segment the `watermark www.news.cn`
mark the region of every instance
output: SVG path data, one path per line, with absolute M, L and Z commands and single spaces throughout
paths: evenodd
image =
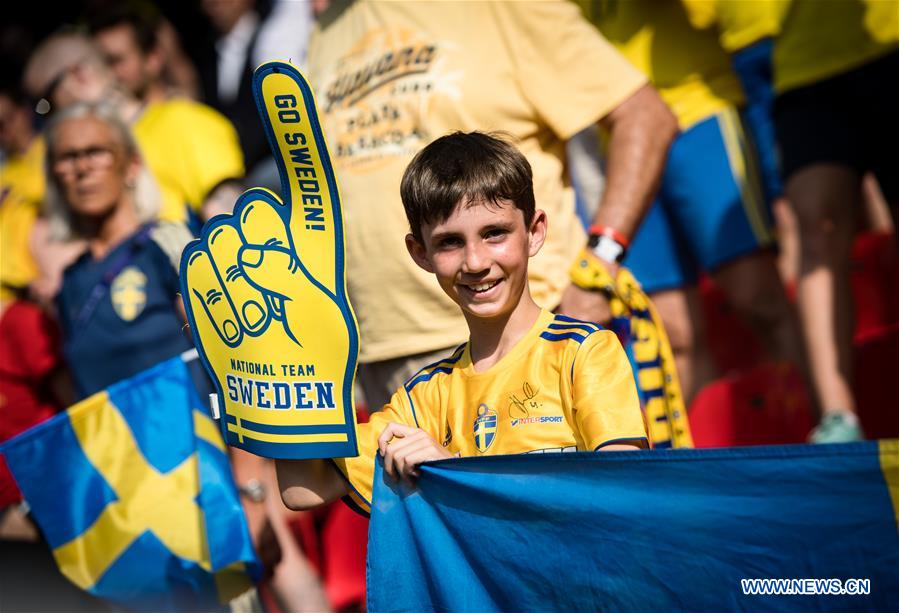
M 870 595 L 870 579 L 847 579 L 843 580 L 835 578 L 817 579 L 741 579 L 741 587 L 744 595 Z

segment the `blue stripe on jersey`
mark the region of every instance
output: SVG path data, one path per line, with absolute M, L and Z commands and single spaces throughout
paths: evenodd
M 590 324 L 582 323 L 577 324 L 573 323 L 555 323 L 547 325 L 548 329 L 557 330 L 572 330 L 576 329 L 581 330 L 589 334 L 598 330 L 597 326 L 591 326 Z
M 440 360 L 424 367 L 403 385 L 408 393 L 414 386 L 423 381 L 428 381 L 435 375 L 439 373 L 444 373 L 448 374 L 452 372 L 452 368 L 461 358 L 464 352 L 464 348 L 466 344 L 461 344 L 454 352 L 451 356 Z M 433 368 L 431 372 L 425 372 Z
M 542 332 L 539 337 L 551 341 L 576 340 L 580 344 L 586 339 L 586 335 L 578 334 L 574 332 L 555 334 L 548 332 Z
M 554 321 L 559 322 L 564 322 L 574 324 L 579 324 L 588 326 L 595 330 L 601 329 L 601 326 L 592 322 L 588 322 L 581 320 L 576 319 L 571 317 L 559 314 L 554 314 Z
M 414 386 L 421 382 L 429 381 L 434 375 L 441 373 L 449 374 L 453 371 L 453 366 L 444 366 L 433 369 L 431 372 L 422 374 L 411 380 L 404 385 L 407 392 L 411 391 Z
M 361 500 L 368 504 L 369 508 L 371 507 L 371 502 L 361 494 L 343 472 L 339 468 L 332 458 L 327 458 L 325 462 L 329 462 L 340 477 L 353 493 Z M 371 516 L 369 512 L 362 508 L 347 494 L 344 499 L 352 509 L 367 517 Z
M 415 426 L 421 428 L 417 418 L 417 413 L 414 402 L 408 389 L 404 386 L 403 389 L 406 394 L 412 413 L 413 418 L 415 422 Z

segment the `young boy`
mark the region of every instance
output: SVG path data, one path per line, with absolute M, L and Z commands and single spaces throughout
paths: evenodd
M 542 310 L 532 299 L 528 285 L 528 260 L 541 250 L 547 231 L 546 213 L 535 209 L 531 167 L 517 148 L 494 136 L 476 132 L 451 134 L 438 139 L 416 155 L 404 174 L 400 192 L 412 232 L 405 239 L 410 254 L 420 268 L 435 275 L 443 291 L 459 305 L 470 329 L 470 339 L 445 359 L 422 369 L 394 394 L 389 404 L 358 427 L 359 457 L 276 462 L 282 497 L 288 508 L 306 509 L 347 494 L 364 511 L 370 510 L 375 452 L 382 454 L 386 472 L 396 478 L 412 479 L 422 462 L 460 456 L 596 450 L 629 450 L 649 446 L 630 364 L 615 335 L 594 325 Z

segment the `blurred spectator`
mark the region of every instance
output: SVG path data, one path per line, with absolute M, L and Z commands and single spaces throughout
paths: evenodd
M 24 290 L 37 276 L 36 265 L 30 253 L 28 239 L 44 195 L 44 181 L 43 168 L 44 144 L 33 125 L 34 114 L 24 95 L 16 87 L 4 86 L 0 88 L 0 152 L 2 156 L 0 163 L 0 278 L 2 295 L 9 298 L 12 291 Z
M 133 96 L 144 104 L 150 104 L 168 99 L 169 93 L 163 80 L 164 58 L 159 42 L 158 34 L 162 20 L 156 8 L 150 3 L 124 2 L 91 13 L 88 18 L 88 26 L 95 41 L 103 53 L 109 66 L 118 82 Z
M 80 396 L 87 396 L 191 348 L 191 343 L 182 332 L 183 322 L 175 303 L 180 300 L 177 272 L 181 251 L 191 237 L 182 224 L 154 222 L 160 201 L 151 176 L 141 162 L 136 143 L 114 107 L 106 103 L 76 104 L 56 114 L 47 130 L 47 206 L 50 228 L 60 240 L 75 236 L 86 241 L 88 250 L 65 271 L 58 302 L 58 312 L 64 335 L 64 351 Z
M 42 43 L 33 54 L 25 71 L 25 87 L 33 97 L 42 99 L 51 110 L 60 110 L 75 102 L 96 102 L 102 100 L 113 102 L 120 108 L 124 121 L 130 122 L 144 159 L 160 188 L 163 199 L 160 217 L 167 220 L 184 221 L 189 214 L 196 214 L 210 190 L 224 180 L 243 176 L 243 166 L 236 133 L 228 121 L 212 109 L 204 105 L 184 99 L 169 99 L 144 106 L 117 83 L 102 54 L 89 38 L 75 33 L 61 33 L 53 36 Z
M 117 3 L 103 2 L 87 13 L 86 21 L 91 34 L 104 54 L 118 82 L 136 98 L 146 104 L 180 96 L 194 99 L 198 97 L 199 82 L 196 70 L 183 52 L 177 33 L 155 5 L 145 0 L 127 0 Z
M 262 129 L 251 88 L 253 71 L 262 63 L 273 60 L 290 60 L 297 65 L 303 65 L 311 23 L 311 8 L 308 2 L 281 0 L 275 3 L 270 14 L 263 20 L 256 11 L 254 0 L 202 0 L 202 7 L 217 33 L 214 63 L 204 67 L 201 73 L 205 100 L 228 117 L 234 124 L 239 134 L 251 185 L 259 185 L 279 189 L 281 184 L 272 180 L 276 174 L 265 133 Z M 252 176 L 254 172 L 260 174 L 258 179 Z M 262 162 L 263 168 L 256 168 Z
M 814 379 L 824 417 L 810 439 L 817 442 L 840 442 L 862 438 L 851 389 L 853 312 L 850 267 L 855 218 L 860 205 L 862 178 L 866 171 L 873 171 L 895 213 L 899 195 L 899 158 L 895 144 L 899 141 L 899 79 L 899 3 L 894 0 L 834 0 L 827 2 L 795 0 L 789 6 L 774 48 L 775 125 L 787 195 L 799 218 L 801 254 L 798 300 Z
M 536 199 L 550 219 L 546 245 L 531 264 L 531 288 L 538 303 L 584 319 L 601 320 L 609 316 L 603 294 L 571 286 L 567 271 L 586 243 L 565 169 L 565 140 L 599 121 L 610 131 L 610 167 L 602 204 L 594 221 L 629 237 L 650 201 L 677 125 L 655 91 L 580 15 L 576 6 L 566 2 L 521 3 L 509 2 L 447 3 L 335 1 L 321 13 L 309 47 L 308 74 L 317 96 L 324 130 L 340 182 L 347 232 L 348 285 L 361 330 L 359 379 L 370 407 L 376 411 L 403 382 L 423 366 L 441 358 L 466 337 L 466 327 L 456 307 L 429 276 L 415 266 L 403 247 L 408 227 L 399 198 L 400 176 L 414 154 L 435 138 L 455 130 L 507 130 L 532 165 Z M 617 262 L 606 263 L 615 273 Z
M 61 390 L 57 379 L 61 366 L 58 327 L 36 306 L 25 301 L 0 297 L 0 444 L 53 416 L 69 399 L 66 394 L 60 397 Z M 0 514 L 6 506 L 21 501 L 21 495 L 0 454 Z
M 772 78 L 771 56 L 773 49 L 773 38 L 779 33 L 784 11 L 789 4 L 782 2 L 735 2 L 727 0 L 680 0 L 686 8 L 691 25 L 701 30 L 716 26 L 721 47 L 731 56 L 732 64 L 745 94 L 744 117 L 752 133 L 761 164 L 760 171 L 767 200 L 771 202 L 781 194 L 783 189 L 774 154 L 774 129 L 771 115 L 774 96 Z
M 164 220 L 196 222 L 205 198 L 222 181 L 242 176 L 243 166 L 236 133 L 228 121 L 211 108 L 189 100 L 173 99 L 156 102 L 145 106 L 117 84 L 100 51 L 88 37 L 74 33 L 60 33 L 50 37 L 37 48 L 25 69 L 24 85 L 45 112 L 57 112 L 77 102 L 107 101 L 116 105 L 123 120 L 131 125 L 145 163 L 163 194 L 159 218 Z M 53 284 L 72 259 L 62 250 L 65 243 L 39 243 L 43 284 L 40 288 L 45 295 L 53 295 L 58 287 Z M 48 236 L 39 229 L 33 241 Z
M 773 359 L 792 363 L 805 373 L 806 363 L 798 321 L 787 297 L 777 269 L 772 228 L 752 140 L 746 136 L 737 109 L 745 101 L 741 86 L 715 33 L 693 29 L 683 6 L 676 0 L 603 3 L 593 16 L 603 34 L 651 79 L 678 117 L 682 131 L 672 146 L 658 198 L 638 232 L 624 264 L 630 267 L 659 310 L 669 334 L 686 400 L 717 375 L 708 344 L 697 286 L 700 270 L 709 274 L 741 318 L 751 326 Z
M 217 215 L 224 215 L 231 214 L 237 200 L 241 193 L 247 189 L 244 182 L 236 180 L 227 180 L 220 183 L 209 195 L 206 199 L 202 211 L 203 218 L 208 220 Z

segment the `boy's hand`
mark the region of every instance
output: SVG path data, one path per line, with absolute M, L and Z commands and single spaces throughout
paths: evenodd
M 378 440 L 379 451 L 384 460 L 384 470 L 394 479 L 402 479 L 408 482 L 419 476 L 418 466 L 423 462 L 450 458 L 455 457 L 439 444 L 424 430 L 397 423 L 391 421 L 384 429 Z

